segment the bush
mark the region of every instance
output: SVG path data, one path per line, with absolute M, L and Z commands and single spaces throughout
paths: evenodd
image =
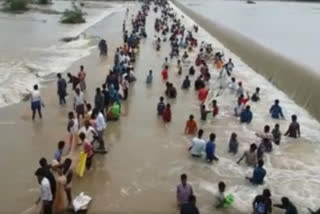
M 28 1 L 26 0 L 6 0 L 4 4 L 4 10 L 9 11 L 19 12 L 20 11 L 26 11 L 28 9 L 27 4 L 28 6 Z
M 38 0 L 38 3 L 44 5 L 48 4 L 50 2 L 47 0 Z
M 76 6 L 74 2 L 72 5 L 72 10 L 67 9 L 64 11 L 60 21 L 61 23 L 70 24 L 74 24 L 83 23 L 85 22 L 84 15 L 85 17 L 85 13 L 77 6 Z

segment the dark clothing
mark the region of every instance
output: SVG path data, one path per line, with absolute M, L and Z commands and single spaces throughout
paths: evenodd
M 275 207 L 277 207 L 281 209 L 285 209 L 286 210 L 285 214 L 298 214 L 298 212 L 295 206 L 295 205 L 290 202 L 289 203 L 286 207 L 282 204 L 278 205 L 275 205 Z
M 195 90 L 198 90 L 205 87 L 205 83 L 200 79 L 197 79 L 194 84 Z
M 107 107 L 110 103 L 110 96 L 108 91 L 106 90 L 102 90 L 102 92 L 104 100 L 104 107 Z
M 252 112 L 249 110 L 243 110 L 241 114 L 240 115 L 240 122 L 243 123 L 251 123 L 252 119 Z
M 292 122 L 289 126 L 289 127 L 286 133 L 285 132 L 286 137 L 288 135 L 289 137 L 296 138 L 299 136 L 300 136 L 300 126 L 298 122 Z
M 187 204 L 183 204 L 180 210 L 180 214 L 199 214 L 199 210 L 198 209 L 194 204 L 190 203 L 185 203 Z
M 52 214 L 52 210 L 53 202 L 51 201 L 49 202 L 45 201 L 47 202 L 43 202 L 43 214 Z
M 266 170 L 261 167 L 256 167 L 254 170 L 252 178 L 250 178 L 250 182 L 253 184 L 254 184 L 258 185 L 263 184 L 265 175 L 266 175 Z
M 55 198 L 56 190 L 56 181 L 54 176 L 51 172 L 49 168 L 50 167 L 42 167 L 43 170 L 44 168 L 45 175 L 44 173 L 44 177 L 48 179 L 50 183 L 51 190 L 53 198 Z
M 190 85 L 190 80 L 189 79 L 185 79 L 183 82 L 182 87 L 182 89 L 189 89 Z
M 211 163 L 214 160 L 218 160 L 218 159 L 215 155 L 215 150 L 216 146 L 214 142 L 210 141 L 208 141 L 206 145 L 206 160 L 210 161 Z
M 165 108 L 165 104 L 163 102 L 159 102 L 157 106 L 157 109 L 158 115 L 162 115 L 163 112 Z
M 259 95 L 256 93 L 254 93 L 251 98 L 252 101 L 254 102 L 258 102 L 260 99 Z
M 272 131 L 273 139 L 274 143 L 278 145 L 280 145 L 281 138 L 281 134 L 280 130 L 278 130 L 274 128 Z
M 100 111 L 102 111 L 104 108 L 104 103 L 105 105 L 104 101 L 104 97 L 102 93 L 98 93 L 100 94 L 96 94 L 95 97 L 94 101 L 95 105 L 95 108 L 99 110 Z
M 61 78 L 60 78 L 57 83 L 57 93 L 59 97 L 59 100 L 60 104 L 65 104 L 66 102 L 65 98 L 67 94 L 67 84 L 65 79 Z
M 69 83 L 72 83 L 73 90 L 75 90 L 75 89 L 80 82 L 80 79 L 78 77 L 71 75 L 73 76 L 69 77 Z
M 254 207 L 254 214 L 267 214 L 272 212 L 272 202 L 270 198 L 267 198 L 262 195 L 257 195 L 253 203 Z
M 278 105 L 273 105 L 270 109 L 270 113 L 272 117 L 272 118 L 276 119 L 280 119 L 280 115 L 283 119 L 284 117 L 284 116 L 282 112 L 282 108 Z

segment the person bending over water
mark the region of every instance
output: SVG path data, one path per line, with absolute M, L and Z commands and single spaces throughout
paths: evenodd
M 298 122 L 297 121 L 297 117 L 296 115 L 292 115 L 291 119 L 292 121 L 288 128 L 287 133 L 286 131 L 285 136 L 290 136 L 288 137 L 296 138 L 300 137 L 300 126 Z
M 255 93 L 252 95 L 251 100 L 254 102 L 258 102 L 260 99 L 260 89 L 261 88 L 257 87 Z
M 264 178 L 266 174 L 266 170 L 263 168 L 264 162 L 263 160 L 259 160 L 258 162 L 258 166 L 254 169 L 252 177 L 246 177 L 246 179 L 248 179 L 252 184 L 257 185 L 262 185 L 264 182 Z
M 296 206 L 289 200 L 290 199 L 286 197 L 282 197 L 281 200 L 282 204 L 276 204 L 273 206 L 281 209 L 284 209 L 285 210 L 285 214 L 298 214 L 298 212 Z

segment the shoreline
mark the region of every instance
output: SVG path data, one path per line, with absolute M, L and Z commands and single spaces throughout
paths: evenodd
M 188 8 L 177 0 L 172 0 L 173 3 L 205 29 L 213 36 L 223 43 L 228 48 L 234 53 L 241 58 L 244 62 L 252 67 L 254 71 L 261 74 L 273 84 L 285 93 L 319 121 L 320 121 L 320 102 L 318 102 L 320 95 L 320 76 L 311 70 L 265 47 L 246 37 L 241 34 L 207 19 Z M 289 76 L 292 81 L 287 81 Z

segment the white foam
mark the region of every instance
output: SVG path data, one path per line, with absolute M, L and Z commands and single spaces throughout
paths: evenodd
M 227 58 L 232 58 L 235 64 L 234 75 L 238 81 L 242 81 L 245 89 L 253 93 L 256 87 L 260 87 L 262 100 L 258 103 L 250 103 L 254 116 L 252 124 L 248 125 L 240 125 L 232 115 L 234 106 L 236 103 L 236 97 L 226 93 L 216 98 L 220 107 L 220 111 L 224 116 L 219 115 L 215 120 L 217 124 L 211 125 L 213 129 L 222 128 L 218 126 L 223 124 L 225 129 L 226 136 L 218 136 L 217 152 L 220 159 L 218 163 L 211 167 L 212 172 L 226 180 L 234 182 L 227 185 L 227 191 L 232 192 L 235 198 L 234 207 L 238 210 L 247 213 L 251 212 L 251 202 L 257 194 L 261 194 L 263 188 L 271 188 L 273 199 L 277 200 L 284 195 L 289 197 L 296 204 L 299 209 L 300 213 L 307 213 L 306 207 L 310 207 L 314 208 L 318 207 L 320 194 L 319 186 L 320 174 L 320 168 L 318 164 L 319 158 L 318 152 L 320 148 L 318 144 L 320 135 L 320 125 L 309 113 L 299 106 L 285 94 L 270 83 L 261 75 L 257 73 L 217 40 L 204 30 L 200 28 L 199 32 L 195 34 L 199 42 L 204 41 L 211 43 L 215 47 L 222 50 Z M 261 131 L 266 123 L 272 127 L 275 123 L 279 123 L 282 131 L 285 132 L 292 114 L 296 114 L 298 116 L 302 131 L 302 139 L 296 141 L 283 137 L 280 147 L 274 146 L 274 150 L 271 154 L 266 156 L 265 165 L 267 170 L 266 183 L 265 185 L 257 187 L 252 186 L 245 181 L 244 177 L 252 173 L 252 169 L 246 167 L 242 165 L 238 166 L 235 162 L 239 155 L 233 157 L 225 152 L 227 145 L 221 145 L 221 139 L 226 141 L 231 132 L 235 130 L 242 135 L 245 133 L 245 142 L 240 142 L 239 149 L 240 153 L 247 149 L 250 143 L 259 141 L 255 136 L 255 132 Z M 272 120 L 268 112 L 275 99 L 279 99 L 287 120 Z M 187 29 L 191 29 L 195 22 L 172 4 L 171 5 L 177 13 L 179 18 L 183 14 L 184 18 L 181 20 Z M 217 184 L 211 181 L 201 180 L 200 187 L 208 192 L 212 192 L 217 189 Z M 209 65 L 213 79 L 211 84 L 217 84 L 217 79 L 218 73 L 214 70 L 212 65 Z M 196 53 L 191 53 L 194 60 Z

